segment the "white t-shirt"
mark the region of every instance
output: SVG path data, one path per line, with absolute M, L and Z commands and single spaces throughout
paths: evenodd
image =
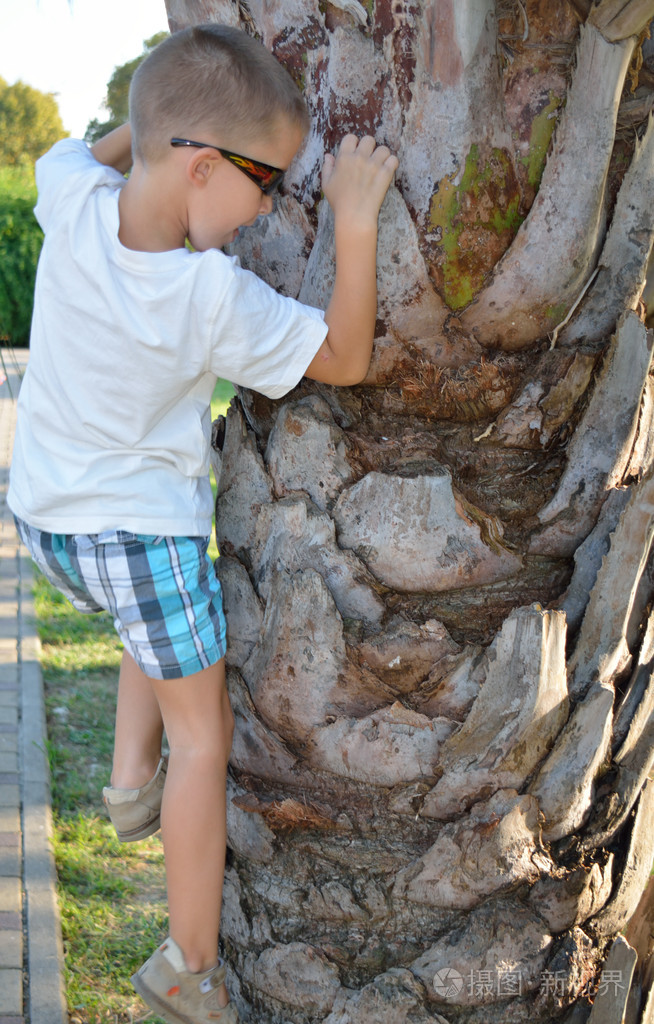
M 119 173 L 96 162 L 84 142 L 63 139 L 37 163 L 38 201 L 35 212 L 46 236 L 38 268 L 28 370 L 21 388 L 8 503 L 14 513 L 32 525 L 52 533 L 96 533 L 111 529 L 170 536 L 208 536 L 211 531 L 212 499 L 209 478 L 210 400 L 217 376 L 278 399 L 298 383 L 327 334 L 323 312 L 281 295 L 221 251 L 144 253 L 126 249 L 118 239 L 118 196 L 125 179 Z

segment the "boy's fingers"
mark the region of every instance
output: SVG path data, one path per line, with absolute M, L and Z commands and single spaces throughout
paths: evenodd
M 399 165 L 399 160 L 390 150 L 387 146 L 382 145 L 376 148 L 372 156 L 372 163 L 378 168 L 377 173 L 381 175 L 381 180 L 387 180 L 390 185 L 393 176 Z
M 392 182 L 393 176 L 399 165 L 399 160 L 385 144 L 378 145 L 372 136 L 368 135 L 359 138 L 351 133 L 343 137 L 336 156 L 326 154 L 322 174 L 322 186 L 332 191 L 332 176 L 334 189 L 338 182 L 342 188 L 342 176 L 339 171 L 346 168 L 348 188 L 361 187 L 361 182 L 367 182 L 366 187 L 376 193 L 377 187 L 382 188 L 384 194 Z M 330 195 L 330 202 L 338 197 Z
M 369 157 L 375 152 L 376 146 L 376 142 L 372 136 L 367 135 L 361 138 L 358 145 L 358 149 L 361 154 Z
M 367 157 L 371 156 L 375 150 L 376 146 L 374 138 L 368 135 L 359 138 L 351 132 L 342 139 L 339 149 L 339 154 L 350 155 L 355 153 Z
M 367 158 L 371 158 L 383 165 L 392 155 L 389 147 L 383 144 L 378 146 L 373 136 L 367 135 L 359 138 L 351 132 L 342 138 L 339 148 L 339 155 L 351 155 L 355 153 Z
M 373 154 L 373 159 L 381 164 L 385 163 L 386 160 L 391 156 L 391 152 L 389 148 L 385 145 L 378 145 Z
M 357 149 L 358 141 L 357 137 L 353 134 L 347 134 L 342 138 L 339 148 L 339 152 L 346 153 L 352 153 Z

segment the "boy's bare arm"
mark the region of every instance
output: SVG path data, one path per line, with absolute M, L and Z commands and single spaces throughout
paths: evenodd
M 329 333 L 306 371 L 306 377 L 329 384 L 342 385 L 356 384 L 365 377 L 371 357 L 377 306 L 376 271 L 377 221 L 380 208 L 399 162 L 384 145 L 377 147 L 372 137 L 367 136 L 359 140 L 352 134 L 343 138 L 337 158 L 327 156 L 323 173 L 323 190 L 334 212 L 335 226 L 336 269 L 334 288 L 325 315 Z
M 114 168 L 122 173 L 126 173 L 132 166 L 131 126 L 127 122 L 106 135 L 91 147 L 91 152 L 95 159 L 100 163 Z

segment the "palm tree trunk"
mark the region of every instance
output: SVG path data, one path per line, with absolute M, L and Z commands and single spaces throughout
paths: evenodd
M 222 936 L 234 970 L 233 987 L 245 1020 L 372 1024 L 551 1022 L 648 1020 L 648 941 L 638 937 L 641 960 L 619 933 L 631 920 L 647 885 L 653 855 L 654 621 L 650 550 L 654 528 L 654 402 L 651 373 L 652 342 L 640 303 L 654 231 L 654 129 L 646 120 L 654 77 L 645 38 L 654 0 L 460 0 L 202 0 L 166 0 L 172 30 L 200 20 L 224 21 L 258 34 L 304 88 L 315 125 L 274 214 L 237 242 L 242 261 L 283 291 L 324 306 L 333 280 L 333 232 L 329 209 L 320 198 L 321 155 L 349 131 L 373 134 L 401 155 L 400 169 L 380 215 L 378 338 L 365 384 L 340 390 L 305 381 L 281 403 L 242 390 L 228 413 L 224 443 L 214 456 L 220 480 L 216 528 L 229 634 L 229 685 L 237 722 L 229 794 L 230 861 L 226 881 Z

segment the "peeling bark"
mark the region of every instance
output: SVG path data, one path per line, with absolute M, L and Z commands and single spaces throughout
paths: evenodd
M 470 913 L 463 928 L 435 944 L 411 965 L 412 972 L 424 983 L 429 999 L 457 1007 L 485 1006 L 502 1000 L 502 991 L 494 985 L 475 984 L 461 987 L 459 991 L 444 995 L 441 991 L 437 992 L 434 986 L 439 983 L 438 972 L 445 970 L 455 970 L 464 979 L 494 975 L 497 965 L 501 964 L 506 975 L 520 976 L 524 994 L 539 989 L 541 975 L 552 940 L 540 918 L 525 908 L 518 909 L 514 904 L 495 904 L 494 906 L 484 905 Z
M 572 694 L 583 694 L 593 677 L 607 682 L 620 675 L 631 663 L 631 655 L 627 640 L 628 625 L 632 608 L 651 547 L 654 527 L 654 474 L 650 473 L 636 488 L 611 538 L 610 548 L 597 575 L 570 667 Z
M 259 511 L 253 546 L 256 553 L 256 569 L 254 577 L 260 596 L 268 599 L 272 575 L 279 570 L 317 569 L 325 582 L 341 615 L 362 620 L 367 623 L 378 623 L 382 616 L 384 607 L 374 588 L 374 578 L 366 571 L 365 564 L 348 551 L 343 551 L 337 546 L 333 521 L 300 496 L 262 506 Z
M 431 1011 L 426 1011 L 422 1006 L 424 995 L 423 987 L 409 970 L 396 968 L 378 976 L 359 992 L 355 992 L 343 990 L 335 1000 L 332 1012 L 323 1024 L 397 1024 L 449 1024 L 445 1017 Z
M 582 620 L 585 612 L 603 560 L 609 549 L 611 535 L 617 527 L 620 517 L 631 496 L 627 487 L 610 490 L 604 503 L 597 523 L 585 540 L 579 545 L 574 554 L 575 568 L 570 584 L 559 605 L 560 609 L 565 612 L 569 628 L 576 631 Z
M 339 719 L 334 723 L 319 727 L 312 732 L 306 754 L 309 763 L 351 780 L 364 782 L 372 785 L 388 787 L 433 777 L 443 743 L 453 731 L 454 723 L 446 719 L 431 719 L 408 710 L 398 701 L 389 707 L 359 718 Z
M 608 40 L 617 41 L 630 36 L 636 36 L 646 27 L 654 15 L 654 4 L 649 0 L 637 0 L 633 3 L 626 0 L 603 0 L 589 13 L 589 21 L 596 26 Z
M 637 661 L 628 684 L 625 688 L 617 709 L 613 729 L 613 746 L 614 754 L 625 741 L 628 731 L 633 736 L 639 734 L 642 729 L 642 712 L 651 706 L 652 663 L 654 658 L 654 617 L 651 613 L 648 618 Z
M 334 511 L 340 546 L 354 550 L 381 582 L 398 590 L 411 591 L 453 590 L 458 587 L 491 582 L 514 575 L 522 562 L 502 543 L 502 525 L 474 508 L 464 507 L 454 494 L 449 474 L 443 471 L 437 475 L 408 478 L 370 474 L 341 494 Z M 382 490 L 384 494 L 383 504 L 376 503 L 374 499 Z
M 397 875 L 393 891 L 394 897 L 429 903 L 434 906 L 455 909 L 470 909 L 478 904 L 487 896 L 521 882 L 533 882 L 553 865 L 540 842 L 537 802 L 531 797 L 519 797 L 515 791 L 502 790 L 486 802 L 474 805 L 469 816 L 445 827 L 434 844 L 419 861 L 410 864 Z
M 564 658 L 565 626 L 561 613 L 545 613 L 535 608 L 517 610 L 506 620 L 500 633 L 487 652 L 485 682 L 461 728 L 444 746 L 440 756 L 441 779 L 425 798 L 420 812 L 426 816 L 449 819 L 458 815 L 476 798 L 506 788 L 520 788 L 550 747 L 567 716 L 567 688 Z
M 575 866 L 572 870 L 560 869 L 556 872 L 540 879 L 531 889 L 529 899 L 531 904 L 544 919 L 554 935 L 564 932 L 594 916 L 605 905 L 611 894 L 613 882 L 613 866 L 614 856 L 610 854 L 605 865 L 594 863 L 590 869 L 583 866 Z
M 610 44 L 589 24 L 582 29 L 575 77 L 534 205 L 505 257 L 495 269 L 493 279 L 461 317 L 462 325 L 483 344 L 511 350 L 524 347 L 553 329 L 576 298 L 596 262 L 604 225 L 604 201 L 608 164 L 614 138 L 619 98 L 633 49 L 633 40 Z M 583 176 L 579 174 L 578 153 L 587 154 Z
M 607 973 L 607 977 L 621 978 L 620 987 L 614 986 L 600 987 L 589 1018 L 589 1024 L 601 1024 L 625 1019 L 625 1015 L 630 985 L 636 958 L 635 952 L 622 937 L 618 936 L 612 946 L 604 969 Z
M 312 570 L 301 570 L 291 576 L 285 573 L 274 573 L 262 627 L 262 641 L 243 667 L 242 671 L 258 710 L 268 725 L 291 743 L 304 744 L 314 728 L 325 723 L 326 717 L 349 711 L 363 713 L 380 704 L 373 681 L 347 663 L 341 618 L 320 574 Z M 283 622 L 293 620 L 296 627 L 290 635 L 283 627 Z
M 334 422 L 328 405 L 316 396 L 311 396 L 282 408 L 268 441 L 265 458 L 268 469 L 274 483 L 276 496 L 281 497 L 297 490 L 304 490 L 322 512 L 352 479 L 352 472 L 346 457 L 344 433 Z M 323 464 L 318 465 L 310 455 L 310 450 L 320 450 Z
M 261 993 L 277 1003 L 300 1007 L 312 1013 L 326 1014 L 330 1010 L 340 986 L 337 970 L 316 949 L 301 943 L 293 943 L 286 945 L 278 944 L 265 950 L 257 957 L 248 958 L 245 967 L 244 980 Z
M 615 328 L 618 319 L 625 308 L 636 309 L 643 293 L 654 234 L 654 177 L 651 172 L 654 156 L 654 120 L 650 117 L 647 131 L 641 142 L 637 143 L 632 161 L 623 181 L 616 203 L 612 223 L 598 263 L 599 271 L 577 317 L 559 334 L 559 343 L 568 346 L 582 342 L 586 344 L 603 345 L 605 339 Z
M 593 849 L 609 843 L 626 822 L 642 790 L 651 774 L 654 763 L 654 683 L 651 678 L 651 657 L 649 662 L 640 664 L 635 671 L 622 703 L 616 714 L 613 728 L 614 768 L 609 780 L 610 784 L 603 787 L 598 799 L 592 827 L 582 842 L 583 849 Z
M 543 765 L 531 789 L 538 801 L 545 820 L 543 830 L 544 837 L 550 840 L 559 839 L 576 831 L 587 821 L 590 811 L 597 777 L 608 753 L 610 741 L 614 695 L 611 688 L 596 682 L 578 705 Z
M 633 826 L 625 864 L 619 884 L 610 901 L 593 920 L 592 925 L 600 935 L 615 935 L 629 922 L 644 890 L 651 871 L 651 837 L 654 826 L 654 785 L 649 781 L 643 788 L 639 801 L 638 809 Z
M 533 537 L 530 547 L 534 553 L 572 554 L 595 524 L 602 504 L 609 490 L 621 484 L 629 463 L 637 431 L 641 398 L 651 363 L 651 344 L 644 326 L 635 314 L 627 313 L 620 323 L 586 411 L 568 448 L 566 468 L 554 497 L 539 513 L 538 518 L 545 528 Z M 615 413 L 610 417 L 606 416 L 609 407 Z

